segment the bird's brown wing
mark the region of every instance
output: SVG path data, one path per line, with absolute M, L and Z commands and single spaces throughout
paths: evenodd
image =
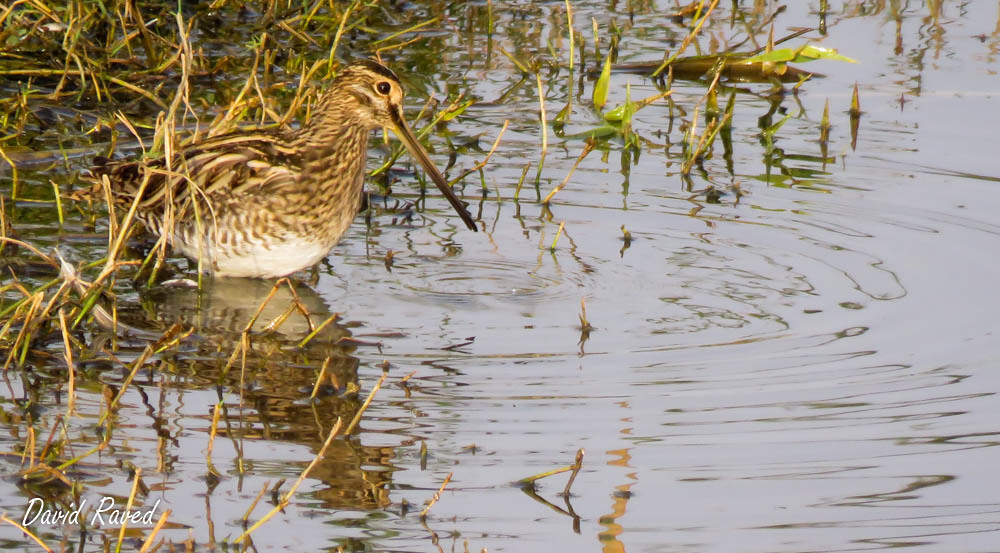
M 124 162 L 116 162 L 97 159 L 91 173 L 98 186 L 103 175 L 108 175 L 114 202 L 123 207 L 131 205 L 136 195 L 141 194 L 140 213 L 159 213 L 170 206 L 182 210 L 174 216 L 182 217 L 192 198 L 211 201 L 216 198 L 238 198 L 243 195 L 270 194 L 297 181 L 300 174 L 300 165 L 296 151 L 281 135 L 261 132 L 238 132 L 207 139 L 186 146 L 174 156 L 169 169 L 163 158 Z

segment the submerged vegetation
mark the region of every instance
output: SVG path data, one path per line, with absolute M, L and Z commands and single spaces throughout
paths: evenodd
M 0 351 L 9 385 L 0 406 L 1 425 L 18 446 L 3 453 L 22 493 L 68 510 L 85 498 L 116 496 L 130 507 L 148 503 L 159 489 L 152 474 L 168 475 L 178 463 L 179 435 L 165 425 L 147 391 L 171 385 L 215 402 L 203 416 L 204 480 L 211 491 L 225 477 L 213 461 L 213 445 L 228 437 L 240 480 L 255 470 L 242 460 L 247 441 L 281 434 L 316 451 L 313 460 L 297 459 L 294 485 L 266 482 L 241 518 L 242 535 L 208 533 L 212 544 L 252 550 L 254 532 L 290 503 L 306 477 L 321 478 L 331 489 L 320 499 L 333 508 L 407 509 L 388 498 L 387 473 L 367 469 L 386 453 L 357 440 L 358 421 L 384 381 L 406 389 L 412 375 L 395 374 L 387 364 L 379 382 L 364 385 L 358 375 L 359 355 L 378 357 L 385 334 L 360 332 L 301 282 L 212 284 L 209 294 L 172 285 L 197 277 L 197 269 L 172 256 L 165 240 L 149 244 L 134 225 L 134 212 L 119 212 L 106 202 L 78 199 L 81 177 L 95 156 L 163 156 L 189 141 L 245 125 L 289 126 L 312 116 L 319 90 L 352 57 L 379 56 L 410 82 L 411 99 L 425 97 L 417 136 L 432 139 L 439 158 L 448 157 L 453 186 L 483 207 L 495 200 L 529 204 L 521 188 L 534 189 L 542 220 L 559 224 L 551 242 L 540 242 L 540 249 L 555 252 L 571 229 L 556 219 L 560 190 L 573 185 L 573 172 L 591 153 L 618 154 L 627 192 L 629 169 L 642 154 L 662 156 L 698 211 L 707 203 L 738 202 L 744 192 L 733 171 L 733 123 L 738 93 L 767 99 L 771 110 L 759 119 L 760 155 L 768 174 L 809 183 L 787 166 L 776 135 L 791 116 L 781 102 L 804 86 L 822 86 L 800 64 L 817 59 L 854 61 L 811 42 L 825 27 L 825 11 L 814 28 L 774 38 L 780 15 L 735 0 L 726 13 L 718 0 L 692 2 L 670 14 L 662 60 L 621 62 L 634 30 L 629 17 L 586 20 L 572 1 L 550 11 L 533 4 L 522 9 L 545 18 L 548 35 L 517 16 L 498 27 L 499 4 L 424 3 L 410 14 L 391 13 L 380 3 L 282 0 L 188 2 L 19 0 L 0 4 L 0 245 L 5 274 L 0 281 Z M 486 173 L 508 127 L 484 129 L 471 140 L 454 135 L 448 126 L 482 101 L 502 106 L 511 98 L 531 93 L 538 97 L 538 153 L 524 164 L 518 181 L 492 185 Z M 14 513 L 4 518 L 47 550 L 59 539 L 68 550 L 150 550 L 186 539 L 172 511 L 162 511 L 154 528 L 94 528 L 82 517 L 78 532 L 59 537 L 48 529 L 21 528 Z M 520 77 L 496 99 L 470 98 L 462 79 L 434 85 L 444 33 L 468 33 L 472 64 L 499 65 Z M 368 200 L 367 224 L 380 217 L 409 223 L 424 213 L 423 192 L 399 185 L 401 145 L 384 149 L 369 179 L 379 192 Z M 156 466 L 137 466 L 128 461 L 130 422 L 118 416 L 126 397 L 147 407 L 156 436 Z M 566 176 L 552 177 L 544 161 L 556 144 L 575 160 Z M 643 109 L 666 103 L 673 116 L 658 129 L 639 121 Z M 618 89 L 621 74 L 652 80 L 660 91 L 635 100 L 631 82 Z M 828 163 L 829 113 L 815 125 L 823 164 Z M 581 300 L 579 352 L 594 330 Z M 683 78 L 695 83 L 701 93 L 676 95 L 673 84 Z M 718 40 L 729 27 L 746 38 L 728 47 Z M 854 137 L 861 114 L 856 92 L 850 113 Z M 264 516 L 254 507 L 270 493 L 273 506 Z M 634 237 L 621 225 L 623 257 Z M 531 494 L 541 474 L 520 481 Z M 671 150 L 670 133 L 679 133 L 680 152 Z M 572 466 L 553 472 L 581 470 L 582 450 Z M 730 182 L 709 176 L 712 163 Z M 385 269 L 391 272 L 394 256 L 384 252 Z M 433 501 L 419 514 L 425 520 Z

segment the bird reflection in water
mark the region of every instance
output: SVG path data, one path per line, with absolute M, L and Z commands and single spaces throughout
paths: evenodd
M 333 314 L 324 299 L 310 287 L 282 279 L 277 284 L 257 279 L 220 279 L 207 279 L 202 289 L 158 286 L 142 294 L 143 312 L 122 313 L 123 322 L 132 326 L 166 328 L 177 323 L 193 331 L 175 351 L 181 352 L 161 361 L 161 369 L 188 377 L 168 380 L 178 394 L 190 389 L 218 389 L 227 392 L 220 397 L 224 405 L 218 427 L 219 436 L 233 439 L 235 444 L 258 440 L 305 445 L 316 455 L 339 416 L 347 424 L 359 410 L 365 395 L 358 378 L 359 358 L 355 356 L 360 343 L 352 339 L 349 327 Z M 389 504 L 388 485 L 393 473 L 394 448 L 362 446 L 357 428 L 349 437 L 336 439 L 309 476 L 325 483 L 325 487 L 312 493 L 331 509 L 381 509 Z M 313 458 L 305 454 L 299 459 L 279 463 L 250 459 L 242 461 L 258 468 L 257 477 L 288 477 L 306 466 Z

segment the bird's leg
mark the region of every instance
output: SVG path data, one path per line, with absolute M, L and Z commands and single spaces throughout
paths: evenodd
M 307 285 L 313 288 L 318 284 L 319 278 L 319 264 L 317 263 L 312 266 L 309 271 L 309 278 L 305 281 Z

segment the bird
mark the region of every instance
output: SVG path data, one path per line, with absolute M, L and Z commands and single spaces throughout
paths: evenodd
M 172 248 L 197 263 L 203 272 L 222 277 L 279 278 L 312 266 L 327 256 L 347 230 L 361 207 L 369 136 L 379 127 L 392 129 L 472 232 L 478 230 L 475 222 L 415 136 L 404 117 L 402 83 L 394 72 L 374 60 L 359 60 L 345 66 L 322 93 L 309 120 L 295 129 L 242 129 L 196 141 L 179 148 L 168 161 L 163 157 L 141 161 L 116 161 L 95 157 L 89 177 L 96 187 L 106 178 L 114 204 L 127 208 L 137 202 L 135 218 L 153 235 L 165 235 Z

